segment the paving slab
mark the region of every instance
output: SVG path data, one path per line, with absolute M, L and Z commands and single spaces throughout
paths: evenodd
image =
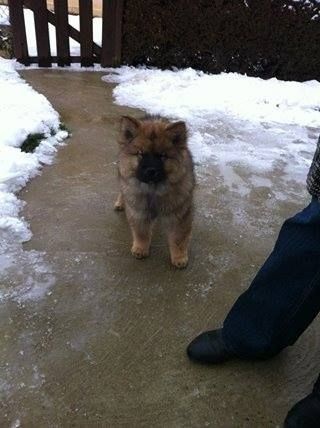
M 294 346 L 272 360 L 264 362 L 233 362 L 217 367 L 199 366 L 188 361 L 185 351 L 188 342 L 202 330 L 218 326 L 235 300 L 246 288 L 272 247 L 283 220 L 303 207 L 307 199 L 306 192 L 296 201 L 266 202 L 267 188 L 256 185 L 245 198 L 226 186 L 213 164 L 197 165 L 196 211 L 189 268 L 180 272 L 170 267 L 166 242 L 160 229 L 156 230 L 150 259 L 137 261 L 130 254 L 130 235 L 124 215 L 112 211 L 117 191 L 116 166 L 118 117 L 123 114 L 139 115 L 138 111 L 115 105 L 112 99 L 113 85 L 101 82 L 101 73 L 30 70 L 22 72 L 22 76 L 49 99 L 73 134 L 66 145 L 59 148 L 55 162 L 29 183 L 19 196 L 26 202 L 24 216 L 30 224 L 33 236 L 8 270 L 7 287 L 15 287 L 18 296 L 2 302 L 0 314 L 1 343 L 0 352 L 1 378 L 0 427 L 47 427 L 280 427 L 289 408 L 308 392 L 319 371 L 319 320 L 315 321 Z M 277 175 L 268 178 L 276 183 Z

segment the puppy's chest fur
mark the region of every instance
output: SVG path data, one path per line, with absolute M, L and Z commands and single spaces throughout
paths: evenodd
M 154 220 L 157 216 L 158 218 L 159 210 L 159 204 L 158 199 L 155 193 L 148 193 L 146 196 L 146 207 L 147 215 L 151 218 L 149 219 Z
M 140 214 L 140 217 L 147 219 L 154 220 L 159 217 L 168 216 L 180 210 L 184 205 L 191 205 L 192 201 L 192 186 L 190 182 L 190 189 L 184 189 L 184 192 L 178 191 L 175 186 L 161 185 L 157 187 L 150 185 L 140 183 L 138 186 L 132 186 L 132 192 L 128 191 L 129 189 L 123 193 L 126 205 L 132 210 Z

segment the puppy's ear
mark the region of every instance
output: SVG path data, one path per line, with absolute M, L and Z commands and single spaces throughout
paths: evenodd
M 130 142 L 137 136 L 140 126 L 140 122 L 136 119 L 132 117 L 128 116 L 122 116 L 120 120 L 120 137 L 122 142 Z
M 186 145 L 187 137 L 187 130 L 185 122 L 181 121 L 171 123 L 167 125 L 166 130 L 167 134 L 175 146 L 181 146 L 181 147 Z

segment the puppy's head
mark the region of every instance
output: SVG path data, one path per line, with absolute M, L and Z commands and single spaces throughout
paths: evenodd
M 147 118 L 139 120 L 128 116 L 122 116 L 120 126 L 120 172 L 123 176 L 130 177 L 134 176 L 141 182 L 149 184 L 157 184 L 167 181 L 172 182 L 177 181 L 180 174 L 187 146 L 187 132 L 185 123 L 181 121 L 172 123 L 161 119 Z

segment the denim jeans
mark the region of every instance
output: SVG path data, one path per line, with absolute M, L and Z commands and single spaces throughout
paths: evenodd
M 320 202 L 314 197 L 311 202 L 305 209 L 286 221 L 283 225 L 273 251 L 257 274 L 249 288 L 238 299 L 230 311 L 225 320 L 222 331 L 226 346 L 234 353 L 241 358 L 266 358 L 277 354 L 284 348 L 293 344 L 313 320 L 320 310 Z

